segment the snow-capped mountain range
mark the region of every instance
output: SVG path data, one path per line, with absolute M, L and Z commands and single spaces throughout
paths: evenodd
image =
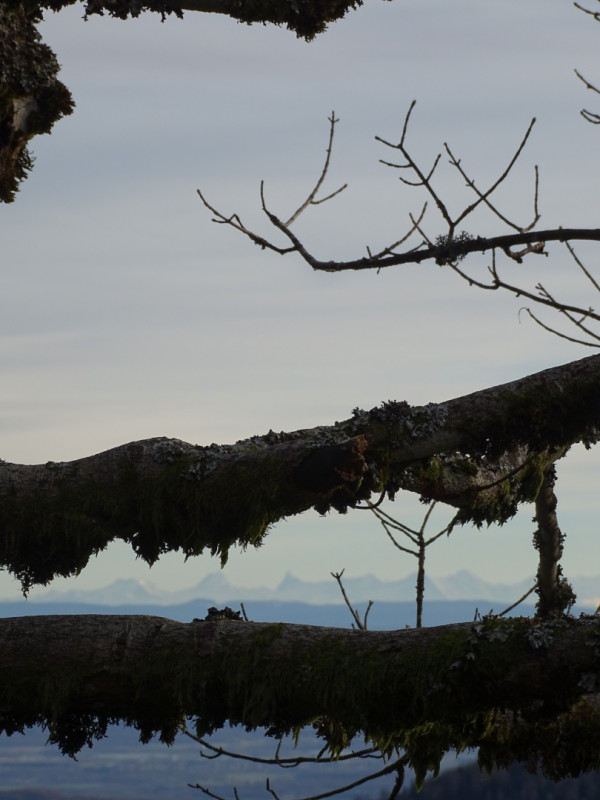
M 60 591 L 52 590 L 36 598 L 36 602 L 73 602 L 113 606 L 128 604 L 157 604 L 166 606 L 184 603 L 199 598 L 207 599 L 219 604 L 253 600 L 287 602 L 300 602 L 314 605 L 340 604 L 344 602 L 335 579 L 317 582 L 303 581 L 288 572 L 276 588 L 232 586 L 224 574 L 219 572 L 209 574 L 193 587 L 169 592 L 148 582 L 131 579 L 120 579 L 101 589 Z M 463 570 L 444 577 L 426 577 L 425 599 L 429 601 L 452 600 L 474 600 L 507 603 L 514 602 L 531 588 L 532 580 L 526 580 L 513 584 L 489 583 L 467 571 Z M 374 576 L 344 577 L 343 581 L 346 592 L 353 603 L 370 601 L 404 602 L 415 600 L 416 573 L 396 581 L 382 581 Z M 572 580 L 578 599 L 578 605 L 597 607 L 600 602 L 600 578 L 582 577 Z M 527 602 L 534 604 L 537 598 L 533 595 Z

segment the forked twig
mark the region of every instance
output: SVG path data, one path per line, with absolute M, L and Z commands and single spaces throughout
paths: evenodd
M 338 573 L 331 572 L 332 577 L 337 581 L 339 587 L 346 605 L 349 609 L 356 624 L 356 628 L 363 631 L 367 631 L 367 619 L 370 611 L 373 605 L 373 601 L 369 600 L 368 605 L 362 620 L 357 610 L 352 605 L 343 586 L 342 577 L 345 570 Z M 354 623 L 351 628 L 355 628 Z
M 196 742 L 206 749 L 212 752 L 212 756 L 201 752 L 201 757 L 207 760 L 214 760 L 223 756 L 228 758 L 266 765 L 278 766 L 282 768 L 293 768 L 305 763 L 318 764 L 327 764 L 333 762 L 372 758 L 380 759 L 384 756 L 374 747 L 365 748 L 336 756 L 323 757 L 323 750 L 316 756 L 305 756 L 283 757 L 279 755 L 282 742 L 280 738 L 274 758 L 267 758 L 229 751 L 220 746 L 216 746 L 204 739 L 197 736 L 183 726 L 181 732 L 189 738 Z
M 368 504 L 372 512 L 379 520 L 387 535 L 397 549 L 414 556 L 418 559 L 418 567 L 416 589 L 416 628 L 422 627 L 423 608 L 425 589 L 425 562 L 426 548 L 442 536 L 450 533 L 456 520 L 456 515 L 446 527 L 429 538 L 425 538 L 425 531 L 431 515 L 437 502 L 433 501 L 429 506 L 419 529 L 415 530 L 396 519 L 376 506 Z M 396 530 L 404 534 L 415 546 L 415 550 L 400 544 L 391 531 Z
M 498 209 L 490 202 L 489 197 L 504 181 L 508 176 L 524 148 L 536 121 L 534 116 L 521 142 L 506 168 L 486 192 L 481 192 L 477 187 L 473 179 L 469 178 L 461 165 L 461 161 L 455 157 L 448 145 L 443 143 L 450 160 L 450 164 L 457 169 L 466 182 L 467 186 L 477 194 L 478 199 L 462 211 L 453 223 L 454 228 L 478 207 L 479 203 L 484 203 L 502 222 L 520 232 L 525 232 L 530 230 L 536 225 L 540 218 L 538 207 L 539 183 L 539 172 L 536 164 L 535 169 L 534 206 L 534 218 L 528 226 L 519 226 L 500 213 Z
M 317 200 L 315 198 L 325 179 L 328 171 L 332 152 L 332 148 L 336 123 L 340 120 L 335 118 L 335 113 L 332 111 L 331 117 L 329 117 L 330 127 L 329 140 L 327 149 L 325 162 L 320 176 L 315 186 L 306 199 L 284 224 L 287 229 L 302 213 L 309 205 L 317 205 L 331 199 L 346 189 L 348 184 L 345 184 L 325 197 Z
M 371 781 L 389 774 L 393 772 L 397 772 L 399 776 L 403 775 L 403 767 L 408 763 L 408 759 L 405 755 L 385 766 L 383 769 L 358 779 L 344 786 L 322 793 L 301 798 L 301 800 L 320 800 L 347 792 Z M 266 788 L 275 800 L 280 800 L 279 796 L 271 786 L 268 778 Z M 389 797 L 395 797 L 399 791 L 396 788 L 398 778 Z
M 329 791 L 301 798 L 301 800 L 320 800 L 342 794 L 386 775 L 397 772 L 397 777 L 394 786 L 390 795 L 391 800 L 396 797 L 402 784 L 398 785 L 403 778 L 404 772 L 404 768 L 408 762 L 408 758 L 404 755 L 388 764 L 382 769 L 364 776 L 352 782 Z M 187 784 L 191 788 L 198 789 L 206 795 L 217 800 L 226 800 L 226 798 L 211 791 L 207 786 L 198 783 L 196 784 Z M 279 795 L 271 786 L 269 777 L 266 781 L 266 791 L 271 794 L 275 800 L 280 800 Z M 240 800 L 236 787 L 233 787 L 235 800 Z
M 588 122 L 592 124 L 599 125 L 600 123 L 600 114 L 589 111 L 585 109 L 582 109 L 579 114 Z M 574 6 L 579 10 L 593 17 L 595 21 L 600 21 L 600 12 L 594 12 L 589 9 L 585 8 L 575 1 Z M 600 90 L 594 85 L 589 82 L 575 69 L 575 73 L 579 79 L 583 82 L 587 89 L 591 90 L 596 93 L 600 94 Z

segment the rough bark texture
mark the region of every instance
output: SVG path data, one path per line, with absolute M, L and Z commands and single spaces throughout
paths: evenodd
M 108 721 L 122 720 L 139 728 L 144 740 L 157 733 L 170 742 L 185 716 L 192 719 L 199 734 L 209 734 L 228 722 L 252 729 L 263 726 L 272 736 L 313 724 L 336 754 L 355 736 L 362 735 L 385 750 L 406 749 L 418 771 L 435 768 L 444 752 L 450 748 L 480 747 L 484 761 L 529 760 L 557 777 L 600 766 L 600 718 L 594 694 L 599 688 L 600 619 L 593 617 L 547 621 L 486 619 L 480 622 L 401 631 L 371 632 L 290 625 L 230 621 L 196 621 L 187 625 L 158 617 L 82 615 L 0 619 L 0 730 L 10 733 L 40 722 L 49 728 L 51 739 L 71 754 L 104 733 Z
M 594 442 L 600 426 L 600 356 L 594 356 L 525 378 L 443 403 L 414 408 L 403 402 L 388 402 L 370 411 L 355 410 L 351 418 L 331 425 L 288 433 L 271 432 L 230 445 L 198 446 L 163 438 L 134 442 L 77 461 L 28 466 L 0 462 L 0 564 L 20 579 L 25 590 L 34 583 L 48 583 L 54 576 L 75 574 L 114 538 L 124 539 L 150 564 L 164 552 L 179 550 L 188 557 L 207 550 L 225 559 L 231 545 L 258 545 L 274 521 L 314 508 L 321 513 L 334 509 L 343 512 L 377 492 L 392 495 L 403 488 L 459 507 L 461 521 L 504 521 L 514 514 L 519 502 L 536 500 L 546 470 L 575 441 Z

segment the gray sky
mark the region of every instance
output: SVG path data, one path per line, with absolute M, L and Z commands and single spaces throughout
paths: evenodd
M 497 199 L 504 212 L 519 222 L 531 218 L 534 163 L 540 165 L 541 226 L 597 226 L 598 129 L 582 121 L 578 110 L 595 99 L 574 76 L 573 68 L 600 82 L 599 26 L 564 1 L 371 0 L 310 45 L 283 29 L 245 26 L 219 16 L 186 14 L 185 21 L 82 19 L 80 6 L 49 16 L 42 29 L 62 65 L 62 77 L 77 101 L 76 113 L 34 144 L 37 165 L 13 205 L 2 208 L 4 288 L 0 298 L 0 363 L 4 379 L 0 419 L 4 460 L 27 463 L 77 458 L 135 439 L 165 434 L 198 443 L 230 442 L 250 435 L 330 423 L 390 398 L 416 403 L 441 401 L 590 354 L 590 350 L 555 339 L 518 316 L 519 301 L 480 293 L 433 265 L 395 268 L 378 274 L 314 274 L 300 259 L 261 251 L 230 229 L 213 224 L 194 191 L 200 187 L 217 207 L 269 235 L 269 224 L 259 211 L 258 182 L 265 179 L 267 200 L 275 213 L 289 214 L 309 192 L 323 164 L 331 109 L 340 117 L 328 187 L 351 184 L 340 197 L 307 213 L 294 228 L 319 258 L 356 258 L 401 236 L 424 198 L 377 159 L 396 160 L 373 136 L 398 141 L 411 99 L 418 100 L 407 141 L 425 168 L 447 142 L 482 187 L 493 181 L 508 162 L 533 116 L 538 120 L 527 148 Z M 413 560 L 395 553 L 371 518 L 358 512 L 347 517 L 307 515 L 278 524 L 259 551 L 232 555 L 226 574 L 235 584 L 275 585 L 288 570 L 305 579 L 323 580 L 332 569 L 393 579 L 415 570 Z M 431 549 L 430 568 L 434 575 L 467 568 L 491 580 L 517 580 L 536 571 L 531 541 L 533 508 L 526 506 L 512 525 L 487 531 L 460 530 Z M 599 574 L 595 526 L 599 453 L 577 450 L 559 465 L 559 509 L 567 540 L 566 570 L 574 574 Z M 104 585 L 119 577 L 138 576 L 170 589 L 192 584 L 219 565 L 208 557 L 183 564 L 178 554 L 167 557 L 150 571 L 118 543 L 92 562 L 77 581 L 80 588 Z M 542 278 L 555 291 L 593 304 L 565 251 L 556 244 L 547 259 L 531 257 L 513 276 L 530 287 Z M 471 198 L 443 159 L 437 186 L 454 212 Z M 390 510 L 416 525 L 424 512 L 417 499 L 403 494 Z M 484 215 L 473 221 L 470 233 L 504 233 L 500 222 Z M 431 237 L 445 231 L 432 209 L 424 224 Z M 18 584 L 2 574 L 0 596 L 17 596 Z M 595 265 L 594 247 L 579 247 L 590 269 Z

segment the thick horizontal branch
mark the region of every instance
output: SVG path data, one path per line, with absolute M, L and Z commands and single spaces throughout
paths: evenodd
M 379 269 L 405 264 L 419 263 L 432 259 L 441 264 L 448 263 L 474 252 L 488 252 L 495 249 L 508 249 L 519 246 L 554 241 L 564 242 L 582 240 L 600 241 L 600 229 L 574 228 L 559 228 L 553 229 L 523 232 L 493 237 L 465 237 L 448 245 L 421 248 L 402 253 L 387 255 L 380 257 L 366 257 L 349 261 L 321 261 L 311 256 L 302 248 L 301 254 L 315 271 L 337 272 L 350 270 Z
M 395 748 L 406 749 L 417 768 L 431 767 L 450 747 L 480 747 L 495 757 L 507 757 L 510 748 L 523 759 L 541 756 L 556 771 L 596 767 L 600 762 L 600 716 L 592 701 L 578 710 L 586 725 L 592 716 L 597 726 L 586 743 L 577 741 L 577 703 L 597 690 L 600 621 L 594 617 L 548 621 L 487 619 L 481 622 L 396 631 L 371 632 L 292 625 L 222 621 L 197 621 L 185 624 L 158 617 L 82 615 L 0 619 L 0 730 L 9 733 L 40 722 L 50 728 L 51 739 L 71 753 L 103 734 L 107 723 L 122 720 L 137 727 L 145 740 L 156 734 L 171 742 L 185 717 L 192 719 L 199 735 L 210 734 L 227 722 L 251 729 L 263 727 L 276 736 L 313 724 L 336 754 L 356 735 L 361 735 L 388 752 Z M 548 743 L 549 730 L 561 730 L 560 742 Z
M 503 521 L 514 514 L 518 502 L 535 500 L 547 465 L 563 455 L 573 442 L 595 443 L 600 427 L 600 356 L 594 356 L 443 403 L 411 408 L 406 402 L 388 402 L 369 411 L 356 409 L 350 419 L 330 425 L 287 433 L 271 432 L 229 445 L 198 446 L 172 439 L 160 438 L 129 443 L 99 454 L 70 462 L 23 465 L 0 462 L 0 564 L 20 579 L 25 590 L 35 583 L 46 583 L 56 576 L 79 573 L 89 559 L 116 537 L 130 543 L 136 553 L 151 564 L 167 551 L 181 551 L 187 558 L 208 551 L 225 559 L 231 545 L 259 545 L 271 525 L 282 518 L 314 508 L 321 513 L 333 509 L 343 512 L 376 494 L 404 489 L 460 507 L 460 521 Z

